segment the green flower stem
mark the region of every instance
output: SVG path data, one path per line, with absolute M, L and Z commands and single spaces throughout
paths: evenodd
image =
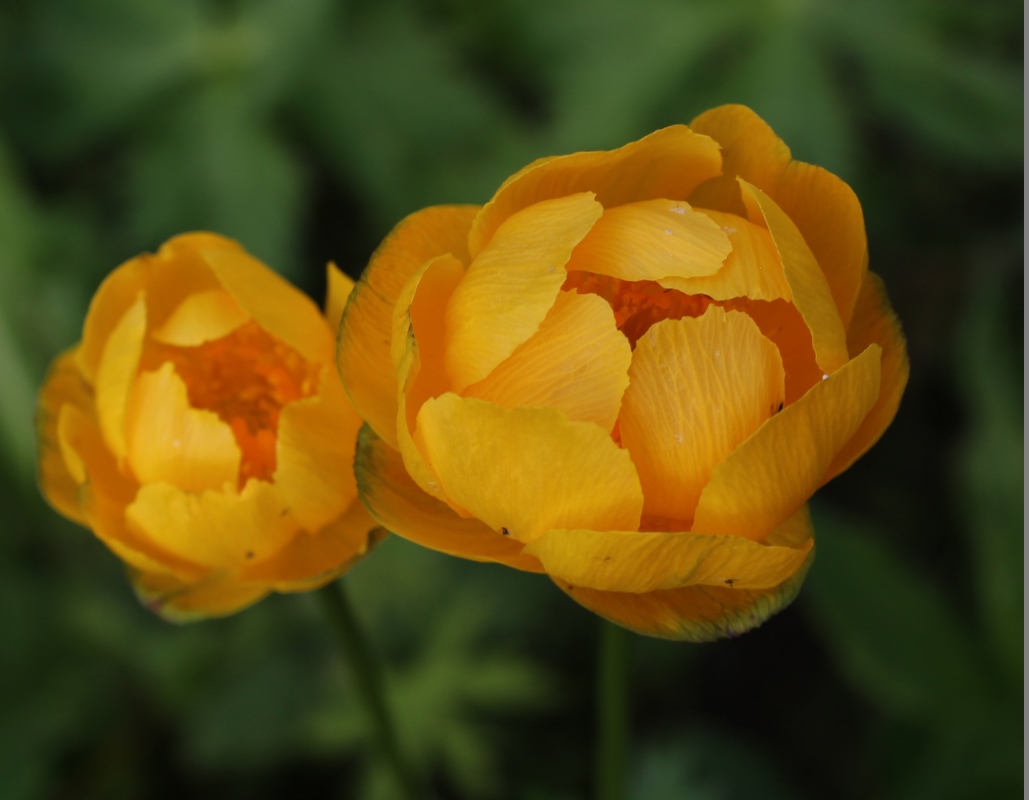
M 595 769 L 596 795 L 597 800 L 623 800 L 626 793 L 626 771 L 628 732 L 628 634 L 623 628 L 602 620 L 598 654 L 597 709 L 597 744 Z
M 343 656 L 352 673 L 360 700 L 372 729 L 374 745 L 387 764 L 403 797 L 412 800 L 420 797 L 415 779 L 401 756 L 395 731 L 387 706 L 382 679 L 382 672 L 358 623 L 348 598 L 342 581 L 336 580 L 318 592 L 326 614 L 339 642 Z

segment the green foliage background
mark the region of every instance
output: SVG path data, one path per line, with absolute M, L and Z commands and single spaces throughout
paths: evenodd
M 632 798 L 1003 798 L 1021 796 L 1023 669 L 1023 205 L 1022 5 L 1011 0 L 636 0 L 207 0 L 8 0 L 0 8 L 0 497 L 0 797 L 11 798 L 390 797 L 388 783 L 372 758 L 347 679 L 312 596 L 275 597 L 234 618 L 177 628 L 138 608 L 113 555 L 46 507 L 34 487 L 33 398 L 49 360 L 76 340 L 91 292 L 113 266 L 183 230 L 210 229 L 232 236 L 320 300 L 328 259 L 356 275 L 378 241 L 402 215 L 426 204 L 485 201 L 505 176 L 539 155 L 615 146 L 722 102 L 749 103 L 789 142 L 796 157 L 824 165 L 851 182 L 864 204 L 874 269 L 883 275 L 909 338 L 913 377 L 897 421 L 876 449 L 817 498 L 818 557 L 798 603 L 762 628 L 737 640 L 697 647 L 633 637 Z M 555 800 L 587 796 L 591 778 L 593 662 L 598 622 L 539 577 L 452 560 L 393 538 L 345 580 L 383 658 L 404 741 L 440 798 Z

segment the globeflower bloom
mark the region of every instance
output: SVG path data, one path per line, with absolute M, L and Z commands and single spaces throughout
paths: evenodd
M 105 280 L 91 302 L 80 343 L 56 359 L 40 395 L 38 419 L 40 487 L 52 507 L 90 530 L 127 564 L 137 594 L 153 610 L 174 621 L 234 613 L 272 592 L 313 590 L 341 574 L 368 549 L 375 524 L 358 500 L 351 464 L 361 420 L 346 399 L 334 365 L 334 333 L 352 283 L 331 265 L 326 316 L 305 296 L 229 239 L 199 232 L 170 239 L 155 255 L 145 254 L 124 263 Z
M 817 488 L 843 471 L 878 439 L 896 412 L 908 375 L 905 342 L 879 279 L 867 270 L 867 246 L 861 208 L 849 186 L 821 168 L 792 160 L 787 146 L 748 108 L 727 105 L 609 152 L 588 152 L 538 160 L 506 180 L 486 206 L 430 207 L 403 220 L 377 250 L 350 298 L 340 332 L 338 361 L 347 391 L 367 423 L 359 439 L 356 466 L 360 495 L 378 523 L 415 542 L 454 555 L 547 574 L 579 604 L 618 624 L 648 635 L 699 641 L 734 635 L 759 624 L 795 597 L 815 552 L 807 502 Z

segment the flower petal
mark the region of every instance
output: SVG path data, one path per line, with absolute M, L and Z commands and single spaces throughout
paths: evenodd
M 126 454 L 125 418 L 130 394 L 142 354 L 147 321 L 145 299 L 141 294 L 124 314 L 107 338 L 96 370 L 95 399 L 97 417 L 105 441 L 120 463 Z
M 449 391 L 451 386 L 444 364 L 445 321 L 441 311 L 466 273 L 462 263 L 450 254 L 429 260 L 412 277 L 402 291 L 395 308 L 392 351 L 400 389 L 396 427 L 397 443 L 407 469 L 419 488 L 445 501 L 437 475 L 428 464 L 417 442 L 416 420 L 418 411 L 426 400 Z
M 92 401 L 91 392 L 77 366 L 76 351 L 72 348 L 56 358 L 50 368 L 40 393 L 37 409 L 36 423 L 38 447 L 38 482 L 43 495 L 53 508 L 69 519 L 80 524 L 86 524 L 79 504 L 78 488 L 84 477 L 80 470 L 77 476 L 72 475 L 58 439 L 58 422 L 62 408 L 67 405 L 83 410 L 90 408 Z M 73 453 L 72 457 L 81 468 L 81 461 Z
M 430 464 L 438 474 L 447 497 L 500 533 L 506 530 L 512 537 L 528 543 L 550 528 L 586 527 L 597 530 L 624 530 L 638 527 L 643 500 L 638 477 L 627 452 L 619 448 L 604 429 L 592 424 L 571 420 L 557 409 L 521 408 L 507 409 L 476 399 L 447 394 L 427 401 L 418 415 L 418 426 Z
M 82 341 L 76 352 L 76 363 L 86 381 L 95 385 L 96 376 L 103 354 L 112 333 L 145 291 L 147 270 L 146 263 L 152 256 L 144 255 L 124 263 L 106 277 L 93 297 L 83 325 Z
M 478 206 L 440 206 L 419 211 L 400 222 L 377 249 L 349 298 L 339 330 L 338 365 L 347 393 L 358 412 L 392 446 L 396 447 L 397 393 L 396 374 L 391 364 L 390 351 L 394 307 L 403 287 L 414 273 L 430 259 L 448 253 L 468 264 L 467 243 L 468 231 Z
M 606 275 L 628 281 L 657 280 L 670 276 L 685 278 L 713 275 L 720 270 L 731 249 L 728 236 L 715 221 L 681 201 L 657 199 L 608 208 L 572 254 L 567 269 Z
M 895 416 L 909 377 L 910 369 L 904 336 L 900 324 L 891 307 L 881 279 L 873 273 L 867 273 L 857 302 L 848 336 L 848 345 L 852 353 L 859 353 L 872 342 L 882 347 L 880 394 L 874 406 L 854 435 L 835 457 L 824 479 L 828 481 L 846 469 L 878 440 Z
M 228 292 L 218 287 L 189 294 L 179 303 L 160 326 L 150 334 L 152 338 L 166 344 L 184 347 L 192 347 L 224 337 L 249 321 L 250 317 Z
M 461 390 L 485 377 L 536 331 L 554 302 L 566 276 L 565 266 L 573 250 L 603 213 L 603 209 L 589 192 L 536 203 L 509 217 L 497 230 L 489 244 L 470 265 L 464 278 L 451 297 L 446 309 L 446 368 L 456 390 Z
M 711 481 L 701 494 L 692 529 L 699 533 L 731 534 L 759 541 L 806 502 L 820 484 L 831 461 L 859 427 L 879 395 L 880 347 L 873 344 L 854 359 L 813 387 L 801 398 L 770 419 L 715 469 Z
M 463 396 L 482 399 L 506 408 L 521 406 L 552 407 L 565 412 L 570 419 L 596 423 L 602 430 L 611 430 L 614 426 L 629 379 L 628 372 L 632 351 L 627 339 L 617 330 L 611 306 L 598 295 L 560 292 L 537 333 L 521 345 L 485 379 L 468 387 Z
M 644 514 L 688 522 L 693 516 L 699 497 L 717 465 L 780 408 L 784 400 L 784 375 L 779 352 L 747 315 L 711 306 L 701 317 L 659 321 L 641 337 L 634 352 L 620 420 L 621 440 L 637 467 L 644 494 Z
M 131 391 L 125 421 L 127 461 L 140 484 L 165 482 L 184 490 L 196 492 L 236 485 L 242 456 L 230 426 L 211 411 L 191 408 L 186 386 L 170 362 L 165 362 L 158 370 L 141 374 L 136 380 Z
M 242 249 L 200 249 L 201 255 L 225 290 L 233 297 L 243 311 L 255 320 L 268 333 L 294 350 L 311 363 L 330 363 L 334 360 L 333 338 L 318 307 L 305 295 L 271 269 Z
M 164 483 L 151 484 L 141 487 L 135 499 L 125 511 L 125 519 L 130 530 L 168 553 L 216 569 L 238 569 L 250 561 L 258 562 L 280 552 L 298 532 L 298 524 L 290 515 L 277 488 L 269 483 L 251 478 L 240 493 L 207 491 L 195 494 Z
M 841 318 L 824 275 L 797 228 L 769 196 L 750 184 L 741 181 L 742 196 L 752 220 L 764 221 L 779 253 L 785 278 L 790 287 L 793 304 L 800 313 L 810 331 L 817 364 L 827 373 L 833 372 L 848 360 L 846 336 Z
M 758 590 L 775 588 L 802 568 L 813 545 L 812 530 L 806 507 L 784 524 L 796 528 L 806 526 L 806 538 L 797 546 L 769 545 L 734 536 L 705 535 L 688 532 L 662 532 L 563 530 L 550 530 L 525 547 L 525 552 L 537 556 L 549 575 L 572 584 L 597 590 L 640 593 L 697 585 L 726 586 L 743 590 Z
M 663 129 L 613 151 L 582 152 L 559 157 L 540 159 L 508 178 L 477 216 L 469 235 L 469 248 L 473 258 L 478 256 L 505 220 L 522 209 L 544 200 L 592 191 L 605 209 L 631 202 L 668 197 L 684 201 L 697 185 L 720 173 L 721 161 L 717 144 L 707 137 L 698 135 L 685 126 L 679 125 Z
M 345 306 L 355 285 L 353 280 L 333 263 L 329 262 L 326 268 L 326 278 L 327 286 L 326 290 L 325 315 L 330 330 L 335 338 L 339 329 Z
M 445 504 L 420 490 L 410 478 L 399 453 L 378 436 L 367 424 L 361 429 L 355 462 L 355 473 L 361 498 L 373 518 L 385 528 L 420 545 L 451 555 L 482 562 L 498 562 L 524 571 L 543 572 L 535 557 L 522 555 L 522 542 L 501 535 L 476 519 L 463 519 Z
M 803 566 L 779 586 L 761 590 L 748 590 L 725 586 L 694 586 L 643 593 L 608 592 L 576 586 L 560 579 L 555 580 L 556 585 L 582 606 L 612 622 L 640 634 L 680 641 L 699 643 L 737 636 L 760 625 L 791 602 L 799 591 L 814 554 L 812 550 Z
M 705 295 L 715 300 L 726 300 L 743 297 L 755 300 L 772 300 L 780 298 L 789 301 L 792 297 L 774 242 L 768 230 L 734 214 L 704 210 L 705 214 L 725 232 L 731 245 L 731 251 L 716 274 L 693 277 L 665 277 L 658 281 L 662 286 L 693 295 Z
M 238 573 L 240 580 L 270 583 L 278 591 L 306 591 L 326 583 L 342 574 L 366 553 L 378 538 L 369 536 L 378 526 L 356 497 L 344 514 L 315 533 L 301 532 L 281 551 L 272 557 L 261 562 L 247 564 Z
M 243 583 L 228 573 L 219 573 L 200 581 L 183 581 L 167 575 L 130 570 L 130 578 L 135 592 L 141 603 L 147 608 L 169 622 L 184 623 L 215 617 L 231 615 L 253 604 L 271 592 L 267 585 Z
M 848 326 L 867 267 L 867 243 L 861 206 L 852 189 L 841 179 L 822 168 L 792 159 L 789 149 L 753 111 L 744 106 L 730 105 L 708 111 L 690 123 L 693 130 L 710 136 L 721 145 L 724 162 L 723 176 L 708 182 L 689 199 L 695 204 L 741 213 L 739 189 L 734 182 L 736 175 L 766 192 L 798 228 L 825 275 L 844 326 Z
M 278 427 L 274 481 L 290 514 L 305 531 L 313 533 L 341 515 L 356 499 L 357 491 L 352 478 L 352 467 L 357 433 L 363 421 L 350 406 L 334 369 L 330 363 L 323 368 L 317 395 L 287 404 L 281 411 Z

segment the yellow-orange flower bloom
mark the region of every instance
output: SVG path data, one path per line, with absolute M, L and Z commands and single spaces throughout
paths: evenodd
M 463 557 L 546 573 L 571 597 L 602 616 L 641 633 L 697 641 L 732 635 L 757 625 L 794 598 L 813 556 L 813 535 L 806 504 L 815 489 L 844 470 L 878 439 L 895 414 L 909 372 L 904 340 L 878 278 L 869 272 L 862 209 L 850 188 L 828 171 L 797 161 L 763 121 L 744 107 L 728 105 L 615 150 L 541 159 L 508 178 L 485 207 L 432 207 L 404 219 L 378 249 L 349 300 L 340 333 L 339 364 L 349 395 L 368 424 L 358 441 L 357 478 L 362 499 L 381 525 L 425 546 Z
M 127 564 L 137 593 L 149 607 L 173 621 L 228 614 L 250 605 L 272 591 L 289 592 L 315 588 L 338 576 L 366 551 L 375 524 L 358 500 L 351 464 L 360 420 L 346 398 L 334 366 L 334 332 L 353 283 L 331 265 L 326 316 L 305 296 L 233 242 L 213 234 L 199 233 L 172 238 L 154 255 L 144 254 L 123 264 L 104 281 L 91 303 L 80 343 L 56 359 L 39 398 L 40 488 L 56 510 L 89 528 Z

